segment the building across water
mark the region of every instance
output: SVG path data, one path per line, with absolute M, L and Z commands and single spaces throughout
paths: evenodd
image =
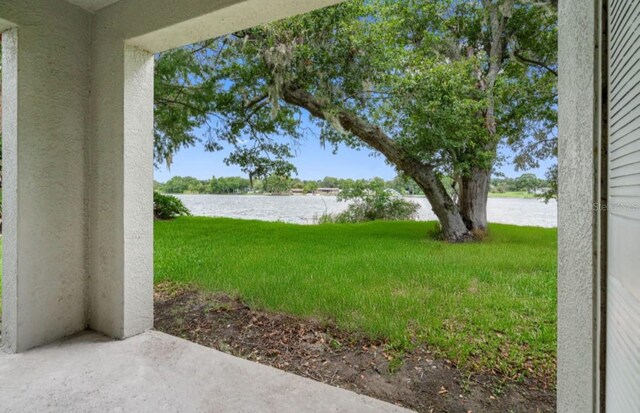
M 322 195 L 338 195 L 338 194 L 340 191 L 340 189 L 338 188 L 318 188 L 315 192 L 315 194 Z

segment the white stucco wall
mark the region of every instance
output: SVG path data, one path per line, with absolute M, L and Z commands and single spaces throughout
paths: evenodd
M 4 37 L 4 212 L 3 338 L 8 350 L 21 351 L 89 327 L 114 337 L 124 338 L 152 328 L 153 236 L 152 218 L 153 78 L 153 53 L 339 2 L 335 0 L 180 0 L 122 0 L 93 14 L 64 0 L 1 0 L 0 5 L 0 31 L 13 27 Z
M 3 226 L 3 258 L 2 301 L 3 306 L 2 321 L 3 329 L 2 334 L 4 344 L 11 348 L 17 348 L 17 310 L 18 306 L 17 275 L 17 228 L 17 170 L 17 126 L 18 121 L 17 112 L 17 82 L 18 64 L 17 59 L 18 43 L 18 36 L 17 29 L 8 29 L 12 26 L 8 22 L 4 22 L 4 31 L 2 35 L 2 65 L 3 71 L 2 98 L 3 174 Z M 15 208 L 7 208 L 11 204 Z
M 63 0 L 1 0 L 0 5 L 0 30 L 11 28 L 4 37 L 5 69 L 3 73 L 4 121 L 4 245 L 3 338 L 7 349 L 20 352 L 88 327 L 118 338 L 126 338 L 153 327 L 153 228 L 152 224 L 153 74 L 153 53 L 340 2 L 336 0 L 122 0 L 92 13 Z
M 71 3 L 72 3 L 92 12 L 94 12 L 100 9 L 108 6 L 121 0 L 66 0 Z
M 301 2 L 294 0 L 230 0 L 224 1 L 182 0 L 179 5 L 171 0 L 123 0 L 96 13 L 93 32 L 92 97 L 91 109 L 93 124 L 90 148 L 89 215 L 90 249 L 88 255 L 90 266 L 90 328 L 124 339 L 152 327 L 153 249 L 152 207 L 153 84 L 153 53 L 202 40 L 338 2 L 334 0 L 317 0 Z
M 14 28 L 14 24 L 8 21 L 1 19 L 0 20 L 0 32 L 3 32 L 12 28 L 13 26 Z
M 152 214 L 153 148 L 153 54 L 126 45 L 122 40 L 114 41 L 108 36 L 101 35 L 103 27 L 98 19 L 92 73 L 93 98 L 92 102 L 93 126 L 90 149 L 89 215 L 90 229 L 90 245 L 89 256 L 91 280 L 90 328 L 118 338 L 129 337 L 151 328 L 153 324 L 153 218 Z
M 598 404 L 598 330 L 599 326 L 598 219 L 598 214 L 593 205 L 599 201 L 599 179 L 598 170 L 601 156 L 599 126 L 600 89 L 599 78 L 599 49 L 597 41 L 599 30 L 596 0 L 564 0 L 559 2 L 559 184 L 560 192 L 558 206 L 559 233 L 558 296 L 558 382 L 557 386 L 558 412 L 596 412 Z
M 4 168 L 3 193 L 4 224 L 3 245 L 3 343 L 11 351 L 21 351 L 85 329 L 87 323 L 86 310 L 87 288 L 86 253 L 85 184 L 86 160 L 84 154 L 89 122 L 89 79 L 91 14 L 62 0 L 1 0 L 0 5 L 0 18 L 18 27 L 3 36 L 4 51 L 3 82 L 3 164 Z
M 179 5 L 173 0 L 123 0 L 96 13 L 99 20 L 109 27 L 110 36 L 123 39 L 129 44 L 154 53 L 212 38 L 236 31 L 303 13 L 319 8 L 339 3 L 345 0 L 180 0 Z

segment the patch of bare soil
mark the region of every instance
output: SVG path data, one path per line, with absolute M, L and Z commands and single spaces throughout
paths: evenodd
M 237 356 L 418 411 L 427 413 L 446 412 L 555 412 L 555 392 L 530 383 L 505 383 L 504 379 L 495 376 L 469 374 L 457 368 L 450 361 L 436 358 L 426 349 L 420 348 L 398 357 L 385 342 L 368 340 L 325 323 L 310 319 L 303 319 L 281 314 L 253 310 L 239 300 L 223 294 L 205 293 L 194 288 L 184 288 L 171 285 L 163 285 L 156 288 L 155 299 L 155 328 L 160 331 L 192 341 Z

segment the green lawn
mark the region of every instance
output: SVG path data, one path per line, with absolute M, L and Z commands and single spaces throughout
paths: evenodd
M 557 230 L 492 224 L 489 238 L 481 243 L 454 245 L 432 240 L 426 235 L 435 228 L 435 223 L 403 222 L 380 222 L 361 224 L 331 224 L 307 226 L 239 220 L 189 217 L 155 224 L 155 282 L 190 283 L 211 291 L 223 291 L 238 295 L 255 307 L 332 320 L 343 327 L 375 337 L 387 338 L 395 348 L 405 349 L 415 345 L 427 345 L 437 353 L 473 370 L 489 370 L 515 378 L 532 370 L 534 375 L 552 380 L 555 370 L 556 326 L 556 270 Z
M 0 277 L 1 279 L 2 271 L 2 240 L 0 235 Z M 0 282 L 0 317 L 2 313 L 2 282 Z
M 534 194 L 526 192 L 527 191 L 523 191 L 521 192 L 506 192 L 502 193 L 494 192 L 490 192 L 489 195 L 490 198 L 525 198 L 529 199 L 536 198 Z

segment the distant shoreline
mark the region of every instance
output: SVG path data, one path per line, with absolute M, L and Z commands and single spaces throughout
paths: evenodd
M 168 195 L 179 196 L 183 195 L 190 196 L 210 195 L 221 196 L 296 196 L 300 197 L 304 196 L 327 197 L 336 197 L 336 194 L 284 194 L 262 193 L 258 193 L 216 194 L 185 193 L 165 193 Z M 498 198 L 521 199 L 542 199 L 533 194 L 522 192 L 509 192 L 503 193 L 489 192 L 489 198 Z M 402 195 L 406 198 L 424 198 L 424 195 Z

